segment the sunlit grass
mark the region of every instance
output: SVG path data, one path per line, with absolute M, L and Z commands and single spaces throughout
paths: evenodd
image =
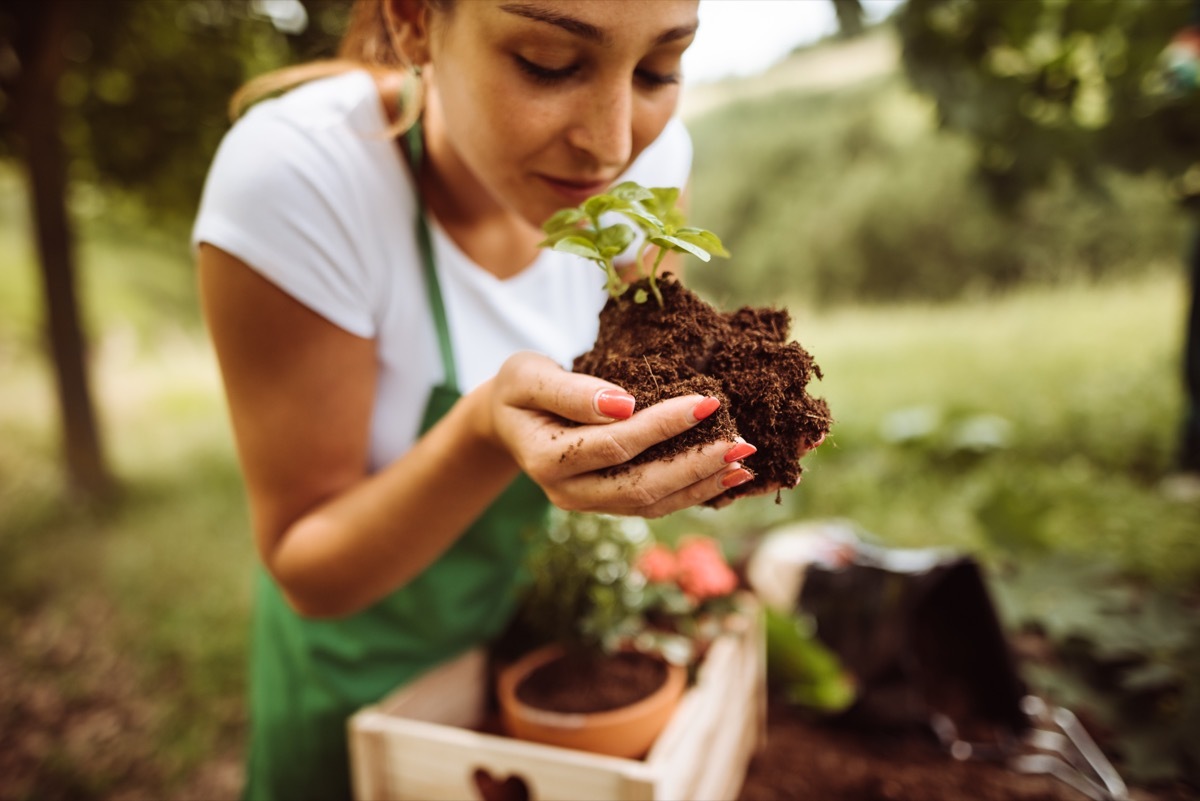
M 800 517 L 851 517 L 887 543 L 912 547 L 944 545 L 991 558 L 1018 552 L 1067 552 L 1158 581 L 1184 585 L 1200 576 L 1200 517 L 1193 506 L 1164 498 L 1158 484 L 1171 469 L 1182 406 L 1180 371 L 1184 302 L 1183 274 L 1160 267 L 1141 279 L 1101 285 L 1029 289 L 998 298 L 945 305 L 918 305 L 797 314 L 793 335 L 813 353 L 826 375 L 813 389 L 828 400 L 836 422 L 826 445 L 805 459 L 804 481 L 777 506 L 769 499 L 748 500 L 716 514 L 685 514 L 680 525 L 698 524 L 719 529 L 760 528 Z M 991 445 L 963 440 L 972 425 L 1001 438 Z
M 1035 436 L 1041 427 L 1063 422 L 1085 406 L 1103 409 L 1137 399 L 1140 405 L 1129 408 L 1126 418 L 1152 417 L 1174 412 L 1179 400 L 1179 354 L 1182 346 L 1184 290 L 1182 268 L 1176 273 L 1160 268 L 1144 279 L 1087 288 L 1026 290 L 1000 298 L 946 306 L 908 306 L 807 315 L 796 322 L 794 333 L 817 357 L 827 376 L 820 386 L 837 413 L 839 428 L 877 425 L 885 414 L 910 404 L 960 405 L 1009 417 L 1023 431 Z M 1095 435 L 1111 440 L 1116 432 L 1098 426 Z M 1129 442 L 1112 444 L 1123 452 Z

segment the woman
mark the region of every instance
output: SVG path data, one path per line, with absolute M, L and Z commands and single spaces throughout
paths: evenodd
M 755 450 L 743 442 L 719 442 L 677 459 L 635 467 L 624 491 L 601 471 L 704 420 L 719 404 L 713 397 L 683 396 L 638 411 L 621 387 L 564 369 L 592 344 L 605 291 L 595 266 L 537 248 L 542 220 L 626 177 L 654 187 L 686 184 L 691 144 L 677 119 L 680 61 L 697 28 L 696 0 L 621 3 L 541 0 L 359 0 L 338 62 L 300 67 L 249 86 L 237 103 L 299 83 L 281 96 L 254 104 L 227 135 L 212 166 L 194 231 L 203 304 L 222 372 L 262 566 L 257 589 L 251 693 L 251 753 L 246 794 L 255 799 L 349 797 L 345 730 L 347 715 L 426 669 L 499 633 L 514 609 L 523 530 L 539 523 L 549 501 L 564 509 L 655 517 L 704 502 L 751 477 L 740 461 Z

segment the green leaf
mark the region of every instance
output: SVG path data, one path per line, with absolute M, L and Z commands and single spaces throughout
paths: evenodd
M 576 230 L 578 223 L 587 219 L 587 215 L 581 210 L 573 207 L 561 209 L 543 223 L 542 229 L 545 233 L 553 235 L 562 231 Z
M 631 218 L 646 232 L 652 234 L 659 234 L 664 233 L 665 229 L 664 224 L 658 217 L 652 214 L 637 204 L 633 204 L 629 208 L 621 210 L 621 213 Z
M 594 243 L 596 239 L 596 232 L 589 228 L 570 226 L 551 233 L 543 241 L 539 243 L 539 247 L 552 247 L 558 242 L 565 238 L 572 237 L 583 239 Z
M 711 255 L 727 259 L 731 255 L 724 247 L 719 237 L 710 231 L 704 229 L 692 227 L 686 227 L 674 231 L 673 236 L 703 248 Z
M 552 247 L 558 242 L 567 237 L 575 237 L 593 241 L 595 236 L 593 232 L 581 229 L 567 228 L 554 233 L 548 236 L 538 244 L 538 247 Z
M 650 237 L 651 242 L 667 250 L 688 252 L 705 262 L 710 261 L 711 257 L 707 250 L 701 247 L 676 237 L 664 234 Z
M 679 188 L 675 187 L 656 187 L 649 190 L 654 197 L 660 209 L 666 211 L 675 208 L 681 193 Z
M 681 191 L 675 187 L 656 187 L 649 190 L 653 201 L 644 203 L 651 211 L 662 217 L 667 217 L 675 208 Z
M 634 298 L 634 302 L 638 304 L 644 304 L 648 299 L 648 294 L 646 290 L 640 287 L 635 293 Z
M 581 208 L 589 218 L 595 219 L 607 212 L 628 208 L 630 204 L 627 200 L 608 194 L 600 194 L 592 197 L 585 201 Z
M 596 261 L 604 261 L 601 252 L 593 242 L 583 236 L 568 236 L 553 243 L 554 250 L 571 254 Z
M 618 223 L 601 229 L 596 236 L 595 244 L 602 254 L 611 257 L 623 252 L 632 242 L 635 236 L 634 230 L 629 226 L 622 223 Z
M 665 228 L 672 232 L 677 228 L 684 226 L 686 219 L 684 213 L 677 206 L 680 190 L 672 187 L 653 188 L 651 192 L 656 196 L 653 204 L 645 204 L 652 207 L 651 211 L 663 220 Z
M 610 194 L 620 199 L 632 202 L 637 202 L 649 200 L 653 200 L 655 196 L 652 191 L 633 181 L 626 181 L 614 187 L 610 190 Z
M 789 701 L 821 711 L 838 712 L 847 708 L 855 701 L 857 692 L 854 680 L 844 669 L 836 655 L 814 636 L 810 626 L 806 627 L 803 620 L 793 615 L 768 608 L 765 612 L 766 646 L 768 675 L 772 684 L 782 687 Z

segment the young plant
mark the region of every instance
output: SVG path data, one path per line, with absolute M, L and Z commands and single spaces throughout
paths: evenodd
M 577 207 L 565 208 L 552 215 L 541 227 L 547 236 L 540 246 L 580 256 L 596 263 L 606 272 L 606 290 L 613 299 L 622 296 L 632 284 L 623 280 L 614 264 L 614 259 L 628 248 L 636 236 L 636 230 L 625 222 L 602 223 L 602 217 L 612 213 L 620 214 L 642 231 L 643 238 L 636 255 L 637 273 L 646 279 L 650 290 L 661 309 L 663 300 L 657 285 L 657 271 L 667 252 L 689 253 L 707 263 L 714 256 L 725 258 L 730 256 L 715 233 L 704 229 L 686 226 L 684 215 L 676 206 L 680 192 L 678 188 L 647 188 L 629 180 L 614 187 L 608 192 L 592 196 Z M 638 289 L 634 296 L 635 303 L 644 303 L 648 297 L 646 290 Z M 646 253 L 651 246 L 658 248 L 652 264 L 646 266 Z
M 629 649 L 659 656 L 670 663 L 692 665 L 710 641 L 721 633 L 739 610 L 736 594 L 740 583 L 714 540 L 698 536 L 685 537 L 673 548 L 656 541 L 644 519 L 579 513 L 555 512 L 548 530 L 532 547 L 528 563 L 532 581 L 522 603 L 522 618 L 529 631 L 540 639 L 556 642 L 579 654 L 612 653 Z

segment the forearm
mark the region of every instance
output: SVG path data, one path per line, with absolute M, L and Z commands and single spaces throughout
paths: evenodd
M 275 543 L 263 559 L 295 608 L 303 614 L 315 617 L 343 616 L 361 610 L 413 579 L 452 545 L 519 473 L 513 458 L 490 436 L 485 386 L 461 400 L 403 456 L 375 474 L 364 478 L 297 519 L 281 536 L 264 538 Z

